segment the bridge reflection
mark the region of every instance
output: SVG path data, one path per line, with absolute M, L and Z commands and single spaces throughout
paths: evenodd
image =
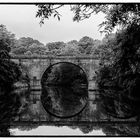
M 63 126 L 67 126 L 71 128 L 71 129 L 75 128 L 79 128 L 83 133 L 88 133 L 95 129 L 95 130 L 100 129 L 102 129 L 105 134 L 110 135 L 119 135 L 123 136 L 125 135 L 129 136 L 134 135 L 138 135 L 139 129 L 140 121 L 137 120 L 138 116 L 138 115 L 125 119 L 120 119 L 111 115 L 109 111 L 109 113 L 105 112 L 104 107 L 109 105 L 111 107 L 115 109 L 115 107 L 113 104 L 109 104 L 109 102 L 104 104 L 103 105 L 104 101 L 103 97 L 98 90 L 89 90 L 88 93 L 87 104 L 83 111 L 81 112 L 77 115 L 70 118 L 59 118 L 54 116 L 47 112 L 46 111 L 42 105 L 41 100 L 41 93 L 42 91 L 36 88 L 30 92 L 28 99 L 28 105 L 25 111 L 16 116 L 13 121 L 3 123 L 2 125 L 10 125 L 11 129 L 14 128 L 18 128 L 22 130 L 28 130 L 36 128 L 39 126 L 45 125 L 50 126 L 57 126 L 55 127 Z M 117 106 L 120 104 L 116 104 Z
M 27 99 L 28 105 L 25 110 L 25 111 L 16 116 L 14 120 L 10 122 L 10 127 L 18 127 L 35 128 L 41 125 L 60 126 L 78 127 L 83 133 L 87 133 L 93 130 L 93 129 L 97 129 L 102 128 L 106 134 L 111 135 L 117 135 L 115 134 L 122 135 L 128 135 L 139 134 L 139 113 L 140 115 L 139 107 L 139 103 L 129 99 L 126 94 L 126 97 L 118 91 L 110 91 L 109 89 L 101 90 L 95 89 L 95 81 L 89 81 L 88 89 L 85 92 L 82 86 L 79 90 L 77 85 L 73 90 L 67 85 L 63 90 L 59 83 L 57 87 L 46 88 L 47 84 L 43 84 L 43 87 L 40 82 L 42 80 L 34 77 L 30 79 L 30 91 L 29 95 Z M 22 89 L 27 89 L 28 87 L 27 85 L 21 86 L 21 85 L 16 89 L 20 91 Z M 50 81 L 45 80 L 49 78 L 48 74 L 44 79 L 45 83 Z M 81 94 L 79 99 L 77 98 L 77 94 Z M 70 93 L 73 97 L 73 101 L 69 95 Z M 61 76 L 61 72 L 56 74 Z M 70 72 L 68 75 L 72 77 Z M 52 104 L 56 106 L 52 108 Z M 62 96 L 65 95 L 66 99 Z M 67 81 L 70 78 L 66 78 Z M 64 104 L 64 98 L 66 101 Z M 69 106 L 70 103 L 73 106 Z M 82 100 L 82 95 L 84 95 Z M 67 101 L 69 103 L 67 106 Z M 58 77 L 55 79 L 59 79 Z M 66 104 L 66 108 L 64 107 Z M 75 109 L 79 109 L 78 111 Z M 133 132 L 136 131 L 136 133 Z M 61 79 L 60 82 L 61 83 Z
M 87 104 L 86 108 L 79 114 L 71 118 L 65 118 L 67 119 L 61 118 L 56 118 L 56 117 L 51 115 L 47 112 L 44 109 L 41 102 L 41 91 L 37 90 L 38 91 L 33 91 L 31 92 L 28 100 L 29 102 L 28 110 L 23 114 L 18 116 L 12 124 L 13 125 L 21 124 L 26 125 L 28 125 L 28 123 L 39 124 L 41 125 L 46 124 L 51 125 L 55 124 L 66 125 L 73 125 L 73 122 L 75 125 L 94 124 L 122 124 L 132 124 L 136 125 L 138 122 L 134 119 L 130 118 L 126 119 L 125 118 L 120 120 L 119 118 L 115 118 L 109 114 L 104 114 L 104 113 L 101 107 L 101 102 L 102 96 L 99 92 L 98 90 L 88 91 L 88 95 Z M 134 117 L 135 119 L 135 116 Z

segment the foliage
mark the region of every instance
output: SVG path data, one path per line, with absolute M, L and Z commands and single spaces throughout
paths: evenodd
M 105 15 L 105 20 L 100 24 L 100 28 L 103 27 L 103 31 L 107 33 L 112 32 L 114 28 L 118 26 L 122 28 L 126 28 L 132 24 L 132 23 L 136 23 L 138 26 L 140 23 L 140 4 L 134 3 L 132 4 L 126 3 L 122 4 L 82 4 L 70 5 L 71 9 L 71 10 L 74 14 L 73 21 L 80 21 L 86 19 L 90 17 L 94 14 L 98 14 L 100 12 L 104 13 L 106 16 Z M 60 14 L 58 10 L 61 7 L 65 5 L 63 4 L 57 7 L 56 6 L 55 4 L 38 4 L 38 10 L 36 16 L 37 17 L 41 18 L 40 24 L 44 24 L 44 19 L 48 19 L 52 16 L 56 17 L 55 16 L 55 13 L 60 21 Z
M 116 47 L 115 47 L 117 43 L 116 38 L 116 34 L 108 34 L 110 35 L 105 35 L 105 37 L 103 38 L 101 43 L 98 43 L 98 44 L 93 53 L 94 54 L 98 54 L 100 57 L 101 62 L 99 62 L 103 64 L 104 63 L 112 64 L 114 61 L 115 55 L 116 57 L 115 51 Z
M 13 84 L 15 82 L 19 80 L 19 76 L 21 75 L 20 69 L 19 69 L 18 65 L 11 61 L 10 58 L 9 54 L 10 48 L 12 48 L 14 46 L 15 40 L 14 35 L 9 32 L 4 25 L 1 25 L 0 28 L 0 48 L 1 46 L 0 51 L 0 67 L 1 65 L 0 70 L 0 90 L 1 92 L 5 92 L 5 90 L 9 90 L 10 92 L 10 88 Z M 7 88 L 8 86 L 9 88 L 9 89 Z
M 125 29 L 129 26 L 134 23 L 138 25 L 140 24 L 140 4 L 134 3 L 132 4 L 126 3 L 122 4 L 94 4 L 84 5 L 80 4 L 73 7 L 72 8 L 71 10 L 75 13 L 74 19 L 75 21 L 79 21 L 90 17 L 93 13 L 97 14 L 97 13 L 101 12 L 105 13 L 105 21 L 104 21 L 100 24 L 100 28 L 103 27 L 104 27 L 103 31 L 108 33 L 112 32 L 115 27 L 120 26 L 118 27 L 122 29 L 126 28 Z
M 83 55 L 81 54 L 87 55 L 94 54 L 95 48 L 97 48 L 101 43 L 101 41 L 99 40 L 95 40 L 90 37 L 86 36 L 83 36 L 79 41 L 75 40 L 72 40 L 66 43 L 62 42 L 51 42 L 46 44 L 45 46 L 37 40 L 35 40 L 31 38 L 30 37 L 26 38 L 23 37 L 18 40 L 16 40 L 15 47 L 12 47 L 11 54 L 14 55 L 75 55 L 73 56 L 79 55 Z
M 81 54 L 90 54 L 93 46 L 94 46 L 94 40 L 92 38 L 85 36 L 84 37 L 80 39 L 78 44 L 79 46 L 79 50 Z
M 27 50 L 28 49 L 23 46 L 20 47 L 12 49 L 12 53 L 16 55 L 24 55 L 22 54 L 26 53 Z
M 14 35 L 15 37 L 15 35 L 8 31 L 7 30 L 5 26 L 4 25 L 0 25 L 0 51 L 3 50 L 8 51 L 6 52 L 10 52 L 12 46 L 13 48 L 15 41 Z
M 65 47 L 65 43 L 63 42 L 53 42 L 51 43 L 47 43 L 46 46 L 47 47 L 49 51 L 55 50 L 59 50 L 64 48 Z
M 33 54 L 36 54 L 34 53 L 39 54 L 41 54 L 39 55 L 43 54 L 46 49 L 43 45 L 38 45 L 35 43 L 33 43 L 33 44 L 29 46 L 28 51 L 29 51 Z
M 73 5 L 71 4 L 70 6 L 71 10 L 74 14 L 73 21 L 78 21 L 88 18 L 93 14 L 91 13 L 99 13 L 97 12 L 101 11 L 105 12 L 108 7 L 107 5 L 101 4 L 79 4 Z M 59 5 L 51 4 L 37 4 L 38 8 L 38 10 L 36 14 L 36 18 L 37 17 L 41 18 L 40 24 L 44 24 L 44 19 L 49 19 L 51 16 L 56 17 L 57 17 L 59 21 L 61 15 L 58 10 L 65 5 L 63 4 Z
M 9 94 L 7 91 L 11 92 L 10 91 L 14 83 L 18 81 L 20 76 L 21 76 L 21 72 L 17 64 L 16 64 L 9 59 L 7 59 L 3 58 L 5 59 L 0 59 L 0 67 L 1 65 L 0 70 L 0 94 L 5 93 Z M 1 55 L 3 55 L 2 53 Z
M 9 130 L 11 120 L 13 120 L 16 115 L 17 115 L 20 104 L 19 96 L 14 93 L 13 94 L 14 87 L 14 83 L 20 80 L 21 72 L 19 66 L 10 60 L 10 56 L 9 53 L 12 47 L 13 48 L 15 44 L 15 41 L 14 34 L 12 34 L 8 31 L 4 25 L 0 25 L 0 115 L 1 113 L 0 120 L 0 136 L 9 136 L 10 134 Z
M 123 29 L 127 29 L 127 27 L 133 25 L 131 24 L 135 24 L 139 25 L 140 21 L 140 4 L 135 3 L 131 4 L 127 3 L 128 4 L 114 4 L 110 6 L 110 9 L 108 5 L 108 9 L 109 8 L 105 18 L 105 21 L 100 24 L 101 27 L 104 26 L 104 31 L 109 32 L 107 31 L 111 32 L 116 26 L 120 26 L 122 30 Z
M 116 93 L 117 95 L 118 90 L 122 91 L 122 94 L 120 95 L 128 97 L 132 100 L 140 100 L 140 97 L 138 92 L 140 89 L 139 90 L 140 84 L 140 64 L 139 51 L 140 47 L 139 43 L 140 37 L 139 39 L 140 28 L 137 24 L 133 24 L 128 28 L 127 29 L 116 34 L 116 46 L 115 44 L 112 50 L 114 56 L 112 58 L 112 63 L 108 64 L 104 64 L 100 69 L 98 76 L 98 86 L 104 88 L 105 88 L 107 85 L 109 89 L 112 89 L 112 86 L 116 88 L 116 92 L 112 93 L 112 95 Z
M 61 51 L 61 55 L 76 55 L 80 54 L 79 50 L 78 41 L 77 40 L 74 40 L 67 42 L 65 46 Z
M 23 37 L 19 39 L 16 41 L 16 46 L 19 47 L 23 46 L 23 47 L 27 48 L 33 44 L 42 45 L 44 44 L 40 42 L 39 41 L 34 39 L 30 37 Z
M 39 41 L 29 37 L 25 38 L 27 37 L 23 37 L 21 38 L 17 40 L 16 39 L 15 46 L 16 47 L 12 48 L 11 52 L 12 50 L 12 54 L 19 55 L 28 55 L 26 54 L 30 55 L 26 52 L 30 51 L 31 53 L 31 55 L 37 53 L 35 54 L 39 54 L 44 53 L 44 52 L 46 49 L 43 43 L 39 42 Z
M 61 51 L 60 55 L 71 55 L 75 56 L 82 55 L 89 55 L 94 53 L 96 47 L 97 48 L 99 46 L 100 42 L 99 40 L 95 40 L 90 37 L 86 36 L 82 37 L 79 41 L 75 40 L 74 40 L 67 42 L 65 46 Z
M 63 4 L 59 5 L 51 4 L 37 4 L 38 8 L 38 10 L 36 16 L 36 17 L 40 17 L 41 19 L 40 24 L 44 24 L 44 19 L 47 19 L 45 18 L 49 19 L 50 16 L 53 16 L 55 18 L 56 16 L 59 21 L 60 19 L 61 14 L 56 10 L 63 6 Z
M 31 51 L 27 51 L 25 54 L 25 55 L 30 56 L 32 55 Z
M 10 136 L 11 134 L 10 130 L 11 128 L 11 121 L 13 124 L 13 121 L 17 118 L 21 111 L 20 110 L 21 106 L 22 108 L 21 96 L 16 93 L 14 89 L 10 89 L 10 91 L 7 90 L 7 94 L 1 94 L 0 92 L 0 115 L 1 113 L 0 118 L 0 136 Z

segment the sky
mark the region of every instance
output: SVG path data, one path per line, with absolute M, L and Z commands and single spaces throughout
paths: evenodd
M 28 5 L 22 4 L 24 5 L 17 5 L 11 4 L 13 5 L 7 4 L 9 5 L 0 4 L 0 24 L 2 24 L 6 25 L 7 30 L 15 34 L 16 38 L 25 37 L 30 37 L 34 39 L 36 39 L 45 44 L 49 42 L 53 42 L 60 41 L 67 42 L 73 40 L 77 40 L 77 41 L 83 37 L 86 36 L 92 37 L 94 39 L 98 39 L 102 40 L 103 36 L 99 31 L 99 26 L 98 26 L 104 19 L 104 14 L 100 13 L 101 14 L 95 15 L 93 14 L 91 18 L 84 20 L 80 22 L 73 22 L 72 18 L 74 14 L 70 11 L 69 6 L 70 5 L 66 5 L 59 10 L 62 16 L 60 21 L 56 20 L 58 19 L 50 18 L 49 20 L 45 20 L 45 24 L 41 26 L 40 25 L 39 23 L 40 19 L 35 17 L 37 10 L 37 6 L 33 5 Z

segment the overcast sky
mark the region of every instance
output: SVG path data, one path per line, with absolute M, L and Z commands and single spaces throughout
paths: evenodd
M 36 39 L 45 44 L 49 42 L 62 41 L 66 42 L 72 40 L 78 40 L 84 36 L 88 36 L 93 38 L 94 39 L 102 39 L 103 35 L 100 34 L 98 25 L 102 22 L 104 18 L 104 14 L 93 15 L 92 17 L 86 20 L 82 21 L 78 23 L 72 21 L 73 14 L 70 10 L 68 5 L 64 6 L 60 11 L 62 15 L 60 22 L 56 19 L 52 18 L 49 20 L 45 20 L 45 24 L 41 26 L 40 26 L 38 18 L 35 18 L 36 13 L 37 9 L 37 6 L 33 5 L 0 5 L 0 24 L 2 24 L 6 25 L 7 29 L 16 35 L 16 38 L 25 37 L 30 37 L 34 39 Z

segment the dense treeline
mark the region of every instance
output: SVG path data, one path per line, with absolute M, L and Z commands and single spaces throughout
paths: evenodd
M 9 92 L 14 83 L 18 81 L 21 75 L 21 73 L 20 69 L 17 64 L 16 64 L 10 60 L 10 56 L 9 53 L 11 50 L 11 49 L 14 45 L 15 37 L 14 39 L 14 34 L 13 34 L 8 31 L 7 30 L 5 26 L 4 25 L 0 25 L 0 67 L 1 65 L 0 70 L 0 89 L 1 93 L 0 94 L 2 94 L 3 90 L 5 93 L 5 90 L 9 90 Z
M 75 40 L 70 41 L 66 43 L 65 43 L 62 41 L 54 42 L 50 42 L 45 45 L 37 40 L 35 40 L 29 37 L 23 37 L 19 39 L 15 40 L 15 46 L 13 47 L 11 51 L 12 55 L 28 55 L 26 56 L 33 55 L 75 55 L 89 55 L 94 54 L 94 53 L 96 49 L 101 43 L 101 41 L 99 40 L 95 40 L 90 37 L 86 36 L 82 38 L 79 41 Z
M 0 115 L 0 136 L 5 136 L 10 135 L 9 129 L 10 127 L 10 123 L 20 112 L 20 108 L 22 105 L 20 97 L 21 96 L 17 93 L 15 93 L 15 84 L 24 80 L 25 79 L 22 73 L 21 69 L 18 64 L 17 64 L 10 60 L 10 56 L 9 54 L 12 48 L 15 44 L 15 35 L 8 31 L 4 25 L 0 25 Z

